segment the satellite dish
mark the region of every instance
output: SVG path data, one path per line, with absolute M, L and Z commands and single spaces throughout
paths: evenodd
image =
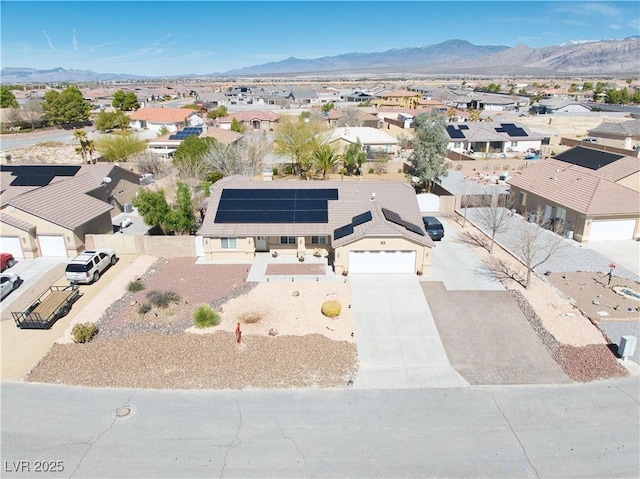
M 413 176 L 411 180 L 412 180 L 413 183 L 418 183 L 420 180 L 420 178 L 416 176 Z
M 103 183 L 107 184 L 111 182 L 112 180 L 111 178 L 107 176 L 102 179 Z

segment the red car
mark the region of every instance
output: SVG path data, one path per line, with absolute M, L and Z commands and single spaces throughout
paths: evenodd
M 0 267 L 0 271 L 4 271 L 9 268 L 10 268 L 15 264 L 15 260 L 12 254 L 8 253 L 0 253 L 0 259 L 1 263 Z

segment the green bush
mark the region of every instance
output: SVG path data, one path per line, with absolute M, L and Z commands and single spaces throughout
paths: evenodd
M 143 315 L 149 312 L 152 308 L 151 304 L 147 303 L 141 303 L 138 308 L 138 313 L 142 315 Z
M 369 168 L 368 173 L 370 174 L 374 174 L 375 171 L 374 168 Z
M 79 343 L 86 343 L 90 341 L 97 332 L 98 330 L 97 326 L 91 323 L 87 322 L 85 323 L 79 323 L 73 326 L 71 333 L 73 338 L 74 342 Z
M 177 302 L 180 300 L 180 296 L 175 292 L 170 290 L 166 291 L 153 290 L 147 293 L 147 297 L 151 303 L 153 305 L 159 308 L 165 309 L 173 302 Z
M 284 174 L 287 175 L 291 175 L 293 172 L 293 166 L 288 164 L 284 166 Z
M 321 310 L 322 314 L 328 317 L 333 318 L 340 315 L 341 309 L 341 303 L 337 301 L 333 300 L 328 300 L 330 301 L 325 301 L 322 305 Z
M 134 280 L 128 283 L 127 290 L 132 293 L 138 292 L 144 289 L 145 289 L 145 287 L 143 283 L 139 280 Z
M 194 326 L 198 328 L 204 328 L 208 327 L 217 326 L 220 322 L 220 315 L 209 306 L 207 305 L 200 305 L 196 310 L 193 318 Z
M 279 175 L 278 174 L 278 168 L 276 167 L 272 167 L 272 174 L 275 176 Z

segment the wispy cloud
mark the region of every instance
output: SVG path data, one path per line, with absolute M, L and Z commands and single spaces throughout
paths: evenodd
M 594 17 L 619 18 L 623 15 L 622 11 L 615 5 L 609 3 L 587 2 L 566 2 L 554 10 L 558 13 L 569 14 L 575 17 Z
M 78 44 L 77 39 L 76 30 L 75 28 L 73 29 L 72 40 L 73 50 L 77 52 L 78 50 Z
M 43 29 L 42 32 L 46 39 L 48 43 L 49 48 L 52 50 L 56 50 L 56 49 L 51 40 L 51 39 Z

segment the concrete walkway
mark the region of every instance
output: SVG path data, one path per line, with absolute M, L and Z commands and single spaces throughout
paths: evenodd
M 450 364 L 425 297 L 416 275 L 349 275 L 352 288 L 352 303 L 359 359 L 359 370 L 354 382 L 354 389 L 395 389 L 433 387 L 461 387 L 470 385 Z
M 321 264 L 326 265 L 325 275 L 267 275 L 266 272 L 268 264 L 289 264 L 296 265 L 301 264 L 298 260 L 296 255 L 280 255 L 274 258 L 270 253 L 256 253 L 255 258 L 253 262 L 247 278 L 247 282 L 269 282 L 281 281 L 292 282 L 301 281 L 313 282 L 320 281 L 335 281 L 338 279 L 327 262 L 327 258 L 321 257 L 317 258 L 310 254 L 306 255 L 304 264 Z

